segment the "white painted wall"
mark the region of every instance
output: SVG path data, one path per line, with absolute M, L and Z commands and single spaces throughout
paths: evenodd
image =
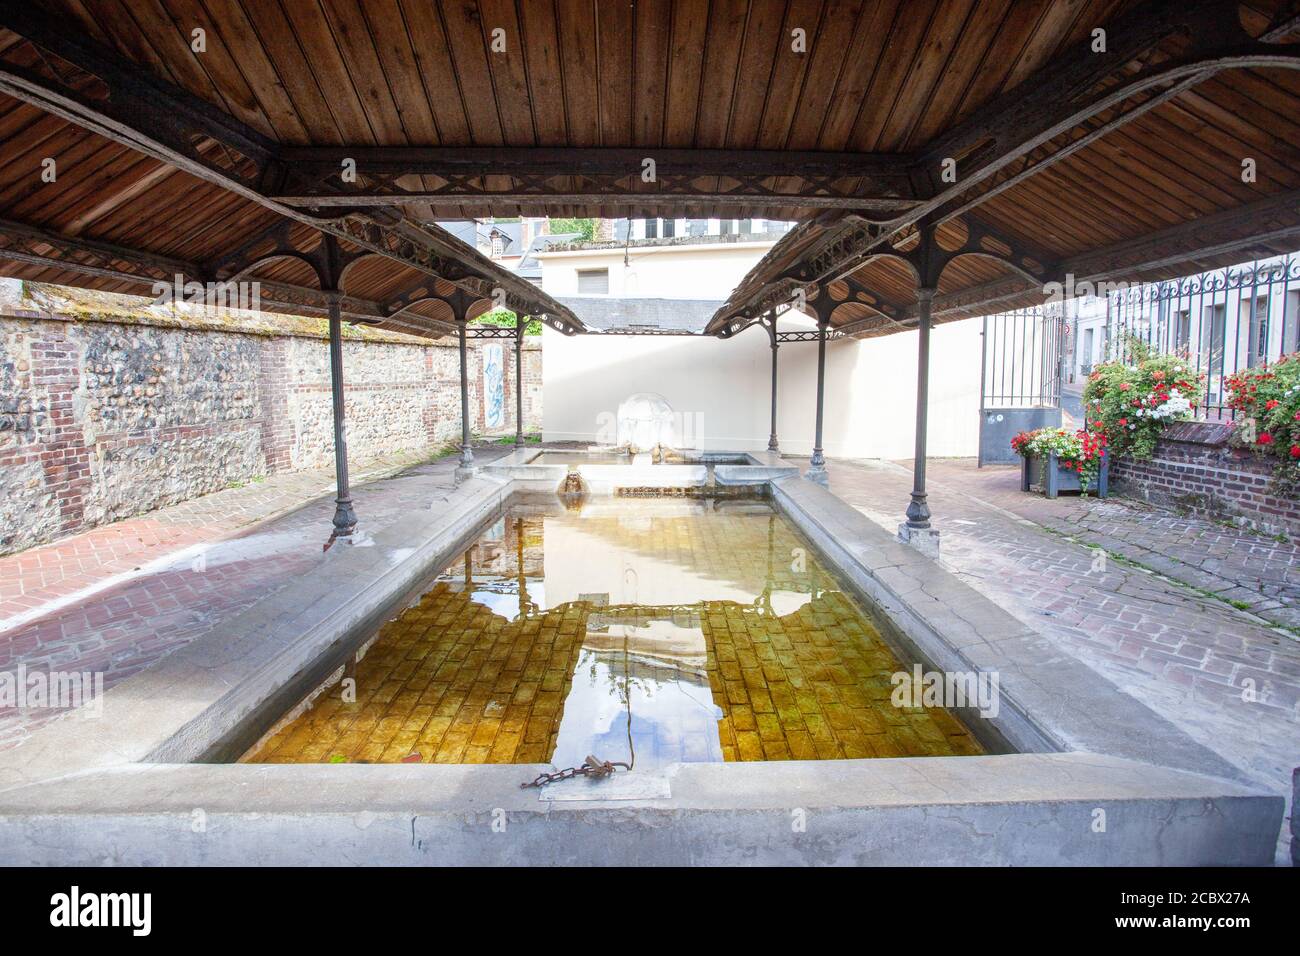
M 662 394 L 677 412 L 697 413 L 701 448 L 751 450 L 766 448 L 770 418 L 770 347 L 766 332 L 754 326 L 732 340 L 698 337 L 564 336 L 547 328 L 544 334 L 544 439 L 596 442 L 601 412 L 611 416 L 624 398 L 639 391 Z M 870 340 L 833 340 L 828 343 L 824 446 L 827 456 L 911 459 L 914 441 L 917 333 L 905 332 Z M 974 456 L 977 452 L 980 369 L 980 320 L 969 320 L 937 326 L 932 332 L 928 453 L 931 457 Z M 817 343 L 806 342 L 781 345 L 778 432 L 783 452 L 809 455 L 814 431 Z M 796 328 L 795 320 L 784 319 L 783 328 Z

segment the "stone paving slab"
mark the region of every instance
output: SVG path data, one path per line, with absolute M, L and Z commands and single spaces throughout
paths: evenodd
M 1300 641 L 1262 617 L 1263 610 L 1242 611 L 1216 595 L 1270 588 L 1279 607 L 1291 613 L 1296 607 L 1297 546 L 1123 499 L 1048 498 L 1019 492 L 1019 469 L 1009 465 L 977 469 L 973 460 L 937 460 L 929 463 L 930 504 L 942 536 L 941 563 L 986 595 L 1273 792 L 1288 795 L 1292 769 L 1300 763 Z M 896 528 L 907 502 L 912 480 L 910 464 L 836 461 L 831 469 L 831 490 L 888 530 Z M 1101 553 L 1107 542 L 1130 545 L 1142 567 Z M 1156 572 L 1150 552 L 1159 547 L 1166 560 Z M 1219 588 L 1203 587 L 1197 581 L 1218 583 Z

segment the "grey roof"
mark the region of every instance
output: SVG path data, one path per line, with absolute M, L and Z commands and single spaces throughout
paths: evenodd
M 556 296 L 557 301 L 571 309 L 589 329 L 603 331 L 628 331 L 700 333 L 721 304 L 716 300 L 649 298 L 623 298 L 604 296 Z
M 492 222 L 482 223 L 476 220 L 439 220 L 436 224 L 468 244 L 475 246 L 480 239 L 486 243 L 493 231 L 500 233 L 504 241 L 504 251 L 510 252 L 520 246 L 523 224 L 519 222 Z
M 579 237 L 581 233 L 561 233 L 534 236 L 529 246 L 523 253 L 515 268 L 516 273 L 524 277 L 540 281 L 542 274 L 541 262 L 536 257 L 535 253 L 543 250 L 548 246 L 555 243 L 567 243 Z
M 482 223 L 475 220 L 440 220 L 436 224 L 471 246 L 476 246 L 481 240 L 484 246 L 489 244 L 491 234 L 494 230 L 500 233 L 504 240 L 502 253 L 521 256 L 513 268 L 517 274 L 538 284 L 542 274 L 541 264 L 534 254 L 554 244 L 569 244 L 581 239 L 581 234 L 576 232 L 538 235 L 534 235 L 527 248 L 521 248 L 521 240 L 523 224 L 519 222 L 492 222 Z

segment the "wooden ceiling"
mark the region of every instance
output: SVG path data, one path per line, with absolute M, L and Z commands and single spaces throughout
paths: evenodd
M 939 321 L 1035 300 L 1044 282 L 1068 267 L 1133 278 L 1175 273 L 1291 246 L 1299 235 L 1300 74 L 1293 70 L 1296 11 L 1288 0 L 1217 2 L 1147 0 L 134 0 L 35 0 L 0 11 L 0 269 L 11 276 L 129 291 L 176 266 L 210 278 L 237 275 L 267 279 L 296 310 L 321 307 L 310 294 L 322 233 L 359 262 L 345 271 L 350 316 L 411 326 L 443 311 L 432 285 L 440 277 L 477 303 L 500 286 L 520 309 L 549 313 L 572 332 L 580 319 L 432 225 L 433 220 L 509 215 L 759 217 L 801 221 L 735 292 L 709 329 L 721 335 L 755 320 L 794 291 L 840 303 L 831 322 L 865 335 L 914 325 L 916 276 L 905 256 L 931 230 L 952 260 L 938 281 Z M 1097 28 L 1107 30 L 1107 53 L 1088 56 Z M 40 181 L 42 159 L 57 159 L 57 181 Z M 958 182 L 942 179 L 941 159 L 957 159 Z M 1257 180 L 1242 182 L 1241 158 L 1255 159 Z
M 44 0 L 39 4 L 141 67 L 197 96 L 278 144 L 291 147 L 587 148 L 900 153 L 917 148 L 995 96 L 1018 85 L 1125 5 L 1123 0 L 882 0 L 475 0 L 439 3 L 420 0 Z M 657 191 L 639 180 L 641 152 L 612 158 L 617 179 L 607 203 L 489 201 L 442 204 L 424 218 L 471 218 L 488 215 L 673 216 L 678 206 L 629 201 L 618 194 Z M 698 214 L 800 220 L 819 206 L 746 204 L 737 196 L 731 204 L 699 207 Z M 800 164 L 786 161 L 784 167 L 785 194 L 798 194 Z M 192 52 L 190 30 L 207 29 L 207 52 Z M 484 169 L 505 169 L 500 153 L 483 155 Z M 795 30 L 805 31 L 806 53 L 794 52 Z M 558 155 L 556 169 L 574 169 L 572 157 Z M 495 30 L 505 48 L 493 52 Z
M 916 153 L 919 169 L 947 155 L 958 156 L 962 175 L 953 185 L 940 184 L 915 207 L 894 215 L 815 217 L 791 232 L 744 281 L 708 329 L 731 335 L 798 289 L 815 296 L 829 279 L 850 278 L 859 291 L 835 307 L 829 324 L 857 335 L 885 334 L 916 325 L 918 276 L 912 247 L 922 226 L 936 229 L 940 248 L 961 250 L 959 235 L 973 226 L 1032 256 L 1043 269 L 1019 270 L 1016 255 L 988 255 L 989 243 L 954 257 L 935 282 L 934 321 L 948 321 L 1044 301 L 1044 285 L 1072 276 L 1081 281 L 1142 281 L 1167 278 L 1293 251 L 1300 243 L 1300 51 L 1295 3 L 1216 3 L 1187 10 L 1187 20 L 1153 32 L 1115 63 L 1089 69 L 1088 39 L 1058 49 L 1054 62 L 1084 78 L 1070 89 L 1051 68 L 957 122 Z M 1134 32 L 1130 27 L 1162 12 L 1155 3 L 1131 5 L 1106 23 L 1112 45 Z M 1021 110 L 1020 129 L 999 123 L 1041 92 L 1040 101 Z M 985 129 L 990 131 L 985 151 L 959 152 Z M 863 290 L 868 290 L 887 308 L 862 308 Z M 1054 115 L 1053 84 L 1061 95 Z M 1242 175 L 1248 158 L 1253 178 Z

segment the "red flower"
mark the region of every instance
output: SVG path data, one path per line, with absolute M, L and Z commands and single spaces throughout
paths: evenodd
M 1265 405 L 1266 410 L 1271 410 L 1277 407 L 1281 404 L 1279 400 L 1273 399 L 1269 399 Z
M 1128 419 L 1125 417 L 1118 419 L 1118 424 L 1125 427 L 1128 423 Z
M 1122 382 L 1119 386 L 1119 391 L 1128 391 L 1131 387 L 1130 383 L 1126 382 Z
M 1290 451 L 1290 456 L 1296 459 L 1300 459 L 1300 444 L 1291 446 Z
M 1273 443 L 1273 436 L 1267 432 L 1261 432 L 1257 439 L 1257 443 L 1261 445 L 1268 445 Z

